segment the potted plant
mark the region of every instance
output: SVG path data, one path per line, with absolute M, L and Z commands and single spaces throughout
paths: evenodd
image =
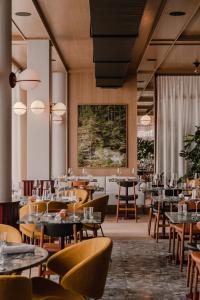
M 186 173 L 184 176 L 186 178 L 194 178 L 195 173 L 200 173 L 200 126 L 196 126 L 197 129 L 196 130 L 194 134 L 188 134 L 188 135 L 184 137 L 184 149 L 180 152 L 180 156 L 184 158 L 187 162 L 187 166 Z

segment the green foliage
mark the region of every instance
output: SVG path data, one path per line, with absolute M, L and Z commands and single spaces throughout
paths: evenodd
M 126 137 L 126 105 L 80 105 L 78 108 L 78 163 L 79 167 L 125 167 L 127 159 L 126 154 L 127 150 Z
M 194 135 L 190 134 L 184 137 L 184 142 L 183 140 L 184 145 L 184 149 L 180 152 L 180 156 L 182 157 L 188 162 L 187 169 L 185 176 L 186 177 L 194 177 L 195 172 L 196 173 L 200 173 L 200 126 L 196 126 L 196 133 L 195 131 Z
M 152 158 L 153 158 L 154 152 L 154 142 L 152 139 L 151 141 L 143 139 L 144 138 L 137 138 L 137 158 L 140 162 L 142 160 L 146 160 Z

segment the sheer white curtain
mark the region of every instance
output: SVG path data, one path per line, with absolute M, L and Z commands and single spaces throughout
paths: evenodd
M 200 126 L 200 76 L 166 76 L 158 76 L 156 81 L 157 87 L 157 124 L 156 147 L 156 172 L 160 173 L 164 172 L 165 176 L 169 179 L 172 173 L 177 173 L 178 177 L 179 177 L 185 174 L 185 169 L 186 165 L 184 159 L 180 157 L 179 153 L 183 148 L 183 140 L 184 136 L 195 131 L 195 126 Z

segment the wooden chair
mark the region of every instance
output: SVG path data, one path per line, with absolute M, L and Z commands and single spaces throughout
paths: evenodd
M 137 221 L 137 207 L 136 200 L 138 196 L 136 193 L 135 187 L 137 184 L 138 183 L 131 180 L 131 181 L 120 180 L 118 183 L 119 187 L 119 191 L 117 197 L 116 195 L 117 202 L 116 221 L 117 222 L 118 222 L 120 210 L 121 211 L 125 212 L 125 216 L 127 219 L 128 215 L 128 212 L 134 212 L 136 223 Z M 133 193 L 131 194 L 129 194 L 129 187 L 130 189 L 132 188 Z M 122 194 L 122 190 L 124 189 L 125 190 L 125 194 Z
M 72 181 L 72 187 L 77 188 L 83 187 L 83 188 L 87 186 L 89 183 L 89 181 L 87 180 L 80 180 L 76 181 Z

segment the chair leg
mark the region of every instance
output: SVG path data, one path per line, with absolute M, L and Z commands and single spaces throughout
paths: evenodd
M 181 235 L 181 239 L 180 254 L 180 271 L 182 272 L 184 257 L 184 231 Z
M 156 229 L 157 219 L 157 215 L 155 215 L 154 229 L 153 239 L 154 238 L 156 238 Z
M 168 252 L 171 253 L 171 238 L 172 232 L 172 228 L 170 225 L 169 232 L 169 247 Z
M 190 296 L 192 294 L 193 284 L 193 279 L 194 271 L 195 263 L 191 258 L 191 264 L 189 278 L 189 290 Z
M 104 233 L 102 227 L 103 226 L 100 226 L 101 232 L 103 237 L 104 237 Z
M 173 230 L 173 235 L 172 248 L 172 257 L 174 260 L 175 256 L 175 244 L 176 232 L 174 227 Z
M 119 199 L 118 199 L 116 213 L 116 222 L 118 222 L 119 216 Z
M 191 255 L 189 251 L 188 255 L 187 270 L 187 276 L 186 274 L 187 282 L 187 287 L 189 287 L 189 280 L 190 282 L 189 278 L 190 279 L 191 265 Z
M 158 213 L 157 217 L 156 228 L 156 241 L 158 244 L 159 234 L 159 223 L 160 219 L 159 221 L 160 217 Z
M 195 266 L 195 270 L 194 281 L 194 285 L 193 296 L 193 300 L 197 300 L 197 293 L 198 279 L 198 275 L 199 273 L 198 268 L 199 267 Z
M 135 211 L 135 220 L 137 223 L 137 212 L 136 199 L 135 201 L 135 209 L 134 207 Z
M 177 243 L 176 252 L 175 263 L 177 264 L 179 260 L 179 241 L 180 239 L 178 233 L 177 234 Z
M 151 207 L 149 212 L 149 216 L 148 227 L 148 234 L 150 237 L 151 231 L 151 225 L 153 214 L 152 207 Z

